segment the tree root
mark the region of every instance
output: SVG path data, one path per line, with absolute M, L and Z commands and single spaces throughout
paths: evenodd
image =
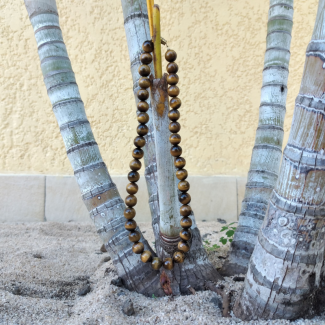
M 217 286 L 216 284 L 210 281 L 207 281 L 205 284 L 207 289 L 211 291 L 215 292 L 222 297 L 222 304 L 223 308 L 222 315 L 224 317 L 231 317 L 230 312 L 231 293 L 225 291 L 225 287 L 222 285 Z

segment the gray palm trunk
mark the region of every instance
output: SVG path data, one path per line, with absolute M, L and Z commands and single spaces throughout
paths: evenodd
M 35 34 L 44 80 L 50 100 L 53 106 L 53 111 L 57 119 L 70 162 L 80 189 L 83 200 L 95 225 L 97 231 L 104 243 L 117 269 L 118 275 L 122 278 L 125 288 L 150 296 L 164 296 L 159 280 L 159 273 L 151 269 L 150 264 L 145 264 L 140 261 L 139 256 L 132 252 L 132 245 L 128 238 L 128 232 L 124 228 L 125 219 L 123 215 L 125 206 L 113 182 L 103 161 L 86 115 L 84 105 L 82 101 L 61 32 L 56 4 L 56 0 L 25 0 L 25 5 Z M 204 272 L 197 286 L 194 282 L 194 276 L 204 270 L 208 261 L 201 248 L 194 245 L 193 254 L 204 255 L 196 261 L 191 261 L 190 257 L 182 268 L 175 268 L 175 278 L 173 282 L 174 293 L 186 292 L 188 284 L 199 289 L 203 288 Z M 155 170 L 154 151 L 154 142 L 148 141 L 146 156 L 146 177 L 149 182 L 150 200 L 151 210 L 155 211 L 153 221 L 159 221 L 159 208 Z M 125 26 L 129 20 L 133 24 L 147 22 L 147 15 L 134 10 L 132 15 L 125 20 Z M 128 34 L 128 41 L 133 42 L 138 50 L 143 42 L 143 39 L 138 47 L 139 38 Z M 211 276 L 206 279 L 208 280 L 221 278 L 209 263 Z M 154 253 L 141 233 L 141 239 L 146 249 Z M 188 268 L 192 270 L 188 274 L 184 271 Z M 193 264 L 198 265 L 197 269 L 193 268 Z M 131 31 L 136 33 L 136 27 Z M 134 60 L 140 60 L 135 55 Z M 136 2 L 130 0 L 130 4 Z M 132 65 L 138 65 L 137 61 Z M 197 229 L 193 229 L 194 235 Z
M 246 274 L 249 260 L 256 244 L 258 231 L 261 226 L 267 210 L 268 200 L 277 181 L 282 152 L 283 132 L 283 127 L 286 108 L 287 84 L 289 71 L 290 49 L 293 12 L 293 0 L 270 0 L 270 4 L 263 75 L 263 84 L 261 92 L 261 99 L 259 113 L 259 120 L 254 147 L 252 154 L 246 189 L 238 224 L 228 257 L 221 270 L 222 275 Z
M 313 35 L 307 49 L 304 71 L 300 90 L 296 100 L 295 109 L 288 143 L 284 151 L 278 182 L 271 196 L 266 216 L 258 236 L 258 240 L 250 261 L 242 295 L 237 301 L 234 310 L 236 316 L 246 320 L 258 318 L 273 319 L 281 318 L 293 319 L 314 314 L 317 309 L 317 297 L 324 280 L 325 220 L 325 123 L 324 119 L 325 103 L 325 0 L 320 0 Z

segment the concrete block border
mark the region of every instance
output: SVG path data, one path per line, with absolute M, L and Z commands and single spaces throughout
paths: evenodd
M 73 221 L 78 222 L 91 222 L 86 209 L 81 199 L 77 184 L 73 176 L 37 175 L 10 175 L 2 174 L 0 177 L 0 197 L 2 198 L 0 202 L 0 222 L 38 222 L 42 221 L 65 222 Z M 191 185 L 192 207 L 195 213 L 197 221 L 212 221 L 220 218 L 229 222 L 236 221 L 240 212 L 241 203 L 244 196 L 246 178 L 233 176 L 190 176 L 189 181 Z M 148 194 L 143 176 L 139 182 L 139 186 L 137 212 L 137 222 L 151 222 L 150 212 L 148 204 Z M 126 194 L 125 187 L 128 182 L 126 176 L 112 176 L 122 197 Z

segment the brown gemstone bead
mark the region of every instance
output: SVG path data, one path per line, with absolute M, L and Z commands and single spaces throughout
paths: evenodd
M 181 107 L 181 100 L 177 97 L 173 98 L 170 101 L 170 107 L 173 109 L 177 109 Z
M 177 54 L 174 50 L 170 50 L 170 48 L 165 54 L 165 59 L 169 62 L 174 62 L 177 58 Z
M 133 158 L 137 159 L 141 159 L 142 158 L 144 154 L 143 150 L 139 148 L 134 148 L 132 154 Z
M 125 198 L 125 203 L 128 207 L 132 207 L 136 205 L 137 203 L 137 199 L 134 195 L 130 195 Z
M 180 183 L 179 181 L 178 188 L 181 192 L 187 192 L 190 188 L 190 184 L 186 181 L 181 181 Z
M 132 195 L 137 193 L 138 191 L 138 185 L 136 183 L 130 182 L 132 183 L 129 183 L 126 187 L 127 192 L 130 194 L 132 194 Z
M 139 173 L 135 171 L 132 171 L 128 173 L 128 180 L 131 182 L 137 182 L 140 178 L 140 177 Z
M 144 101 L 140 101 L 137 105 L 138 110 L 141 112 L 147 112 L 149 108 L 149 104 L 148 103 Z
M 139 232 L 137 231 L 131 231 L 129 235 L 129 240 L 132 242 L 138 242 L 140 240 L 141 236 Z
M 139 136 L 134 139 L 134 144 L 135 146 L 140 148 L 144 146 L 146 142 L 145 139 L 141 136 Z
M 173 85 L 169 87 L 167 93 L 168 91 L 168 95 L 171 97 L 176 97 L 178 96 L 180 92 L 179 88 L 175 85 Z
M 132 220 L 128 220 L 125 224 L 125 229 L 131 231 L 136 229 L 137 225 L 136 221 Z
M 168 113 L 168 115 L 169 119 L 173 121 L 177 121 L 180 117 L 180 112 L 177 110 L 170 110 Z
M 154 257 L 152 261 L 151 265 L 154 270 L 158 270 L 160 269 L 162 265 L 162 260 L 161 262 L 160 258 L 156 257 Z
M 130 169 L 134 171 L 140 170 L 141 169 L 141 165 L 142 165 L 140 161 L 137 159 L 135 159 L 131 161 L 129 165 Z
M 184 167 L 185 167 L 186 163 L 186 160 L 184 159 L 185 158 L 179 157 L 175 159 L 174 163 L 175 167 L 180 169 Z
M 180 146 L 176 145 L 177 146 L 173 146 L 170 150 L 171 155 L 174 157 L 179 157 L 182 153 L 182 148 Z
M 187 242 L 183 241 L 180 241 L 178 244 L 178 249 L 183 252 L 186 253 L 190 250 L 190 247 Z
M 137 119 L 139 123 L 146 124 L 149 120 L 149 115 L 147 113 L 143 112 L 141 114 L 140 112 L 137 116 Z
M 163 262 L 163 267 L 167 270 L 172 270 L 173 268 L 173 259 L 171 258 L 165 258 Z
M 140 60 L 142 64 L 144 64 L 148 65 L 149 64 L 152 62 L 152 55 L 149 53 L 143 53 L 142 55 L 141 53 Z
M 169 124 L 169 128 L 170 132 L 175 133 L 179 132 L 181 128 L 180 124 L 177 122 L 172 122 Z
M 178 71 L 178 67 L 177 63 L 173 62 L 170 63 L 169 62 L 166 68 L 167 72 L 170 73 L 177 73 Z
M 179 202 L 183 204 L 186 204 L 190 203 L 191 199 L 191 197 L 189 193 L 181 193 L 179 196 Z
M 191 236 L 191 234 L 190 229 L 182 229 L 179 234 L 181 239 L 184 239 L 182 240 L 186 241 L 190 240 Z
M 124 211 L 124 217 L 129 220 L 133 219 L 135 217 L 136 213 L 135 209 L 131 208 L 126 208 Z
M 186 229 L 190 228 L 192 226 L 192 222 L 191 218 L 187 217 L 185 217 L 181 219 L 180 223 L 181 227 L 185 228 Z
M 185 259 L 185 254 L 181 251 L 177 251 L 173 254 L 173 258 L 174 262 L 179 263 L 183 263 Z
M 148 40 L 144 42 L 142 46 L 143 51 L 147 52 L 148 53 L 153 52 L 154 48 L 154 45 L 152 41 L 150 40 Z
M 136 254 L 142 254 L 144 250 L 144 246 L 143 243 L 139 242 L 135 243 L 134 243 L 132 247 L 132 251 Z
M 137 133 L 141 136 L 143 136 L 147 134 L 149 130 L 147 126 L 144 124 L 140 124 L 137 128 Z
M 180 213 L 182 216 L 187 217 L 191 214 L 192 210 L 190 206 L 188 205 L 182 205 L 180 209 Z
M 146 89 L 150 87 L 151 83 L 149 78 L 145 77 L 141 77 L 139 80 L 139 86 L 144 89 Z
M 187 170 L 183 169 L 180 169 L 182 170 L 178 170 L 176 173 L 176 177 L 180 180 L 182 181 L 184 180 L 188 177 L 188 173 Z
M 175 85 L 179 82 L 179 78 L 177 74 L 171 74 L 167 75 L 167 83 L 170 85 Z
M 149 92 L 148 91 L 144 89 L 140 89 L 139 91 L 138 89 L 137 96 L 139 100 L 144 100 L 148 99 L 149 95 Z
M 171 134 L 169 138 L 170 143 L 174 145 L 176 145 L 180 143 L 181 141 L 181 136 L 178 134 Z
M 151 252 L 146 250 L 147 251 L 144 251 L 141 255 L 141 260 L 143 263 L 147 263 L 152 261 L 152 256 Z
M 139 74 L 144 77 L 146 77 L 150 75 L 150 67 L 147 65 L 141 65 L 138 69 Z

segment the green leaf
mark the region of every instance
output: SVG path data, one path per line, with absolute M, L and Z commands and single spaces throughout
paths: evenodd
M 234 240 L 232 239 L 228 239 L 230 243 Z
M 221 232 L 222 232 L 228 229 L 230 227 L 226 226 L 223 226 L 221 230 Z
M 233 222 L 228 225 L 228 226 L 232 225 L 238 222 Z
M 227 241 L 227 239 L 223 237 L 221 237 L 219 241 L 224 245 L 226 245 Z
M 233 237 L 233 236 L 235 232 L 234 230 L 229 230 L 226 232 L 226 236 L 229 237 Z

